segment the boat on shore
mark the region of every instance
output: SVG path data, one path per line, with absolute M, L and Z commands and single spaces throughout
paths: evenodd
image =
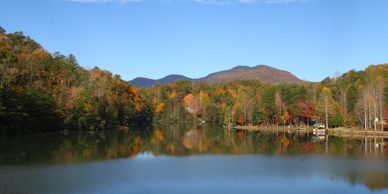
M 313 134 L 316 135 L 325 135 L 326 133 L 325 125 L 321 124 L 315 124 L 313 127 Z

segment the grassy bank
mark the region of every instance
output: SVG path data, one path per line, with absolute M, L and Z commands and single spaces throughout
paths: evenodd
M 345 137 L 379 137 L 388 138 L 388 131 L 384 131 L 366 130 L 363 129 L 358 127 L 349 128 L 345 128 L 341 127 L 343 128 L 332 128 L 327 130 L 327 133 L 331 135 Z M 303 132 L 313 132 L 313 128 L 311 127 L 301 131 L 296 128 L 298 127 L 271 127 L 251 126 L 237 126 L 232 129 L 236 130 L 240 130 L 250 132 Z

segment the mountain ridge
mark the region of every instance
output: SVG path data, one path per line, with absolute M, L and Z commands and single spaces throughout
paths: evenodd
M 188 80 L 196 82 L 204 82 L 211 83 L 226 82 L 238 80 L 259 80 L 266 83 L 303 83 L 306 81 L 303 81 L 288 71 L 279 69 L 266 65 L 261 64 L 252 67 L 248 66 L 237 66 L 227 70 L 224 70 L 211 73 L 206 76 L 198 78 L 190 78 L 182 75 L 176 74 L 171 74 L 164 77 L 160 79 L 153 79 L 142 77 L 138 77 L 128 82 L 137 87 L 151 87 L 156 84 L 166 84 L 177 81 L 182 80 Z

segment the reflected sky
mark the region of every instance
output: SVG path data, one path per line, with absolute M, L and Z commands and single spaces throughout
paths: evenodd
M 310 134 L 268 133 L 264 134 L 230 131 L 215 127 L 169 126 L 134 132 L 109 132 L 81 133 L 65 135 L 58 134 L 3 138 L 0 144 L 0 186 L 2 193 L 129 193 L 212 193 L 216 192 L 231 193 L 241 192 L 288 193 L 357 193 L 374 192 L 381 193 L 388 192 L 388 180 L 387 139 L 356 139 L 327 136 L 317 137 Z
M 164 156 L 152 158 L 137 158 L 101 161 L 86 163 L 57 164 L 38 166 L 24 166 L 0 167 L 1 178 L 0 183 L 3 192 L 8 193 L 113 193 L 210 193 L 218 192 L 229 193 L 243 192 L 254 193 L 260 192 L 271 193 L 361 193 L 372 191 L 379 193 L 384 193 L 388 190 L 380 185 L 381 181 L 387 181 L 388 170 L 386 161 L 376 160 L 350 159 L 336 156 L 309 155 L 305 156 L 268 156 L 246 155 L 242 156 L 226 155 L 207 155 L 203 156 L 175 157 Z

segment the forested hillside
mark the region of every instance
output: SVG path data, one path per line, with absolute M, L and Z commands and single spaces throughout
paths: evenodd
M 152 119 L 152 111 L 145 103 L 137 89 L 116 75 L 112 75 L 109 71 L 102 70 L 96 67 L 90 70 L 82 68 L 73 55 L 65 56 L 58 53 L 50 54 L 36 42 L 21 32 L 7 34 L 4 29 L 0 29 L 0 96 L 0 135 L 6 135 L 25 134 L 39 132 L 53 132 L 66 129 L 73 130 L 96 130 L 149 124 Z
M 157 85 L 151 88 L 144 89 L 144 93 L 154 108 L 156 117 L 160 120 L 177 121 L 188 119 L 193 119 L 197 121 L 227 125 L 263 125 L 267 126 L 308 125 L 318 122 L 326 124 L 326 115 L 329 127 L 352 126 L 382 130 L 384 126 L 383 119 L 388 124 L 388 64 L 370 66 L 364 71 L 351 71 L 335 78 L 326 78 L 320 83 L 282 84 L 269 84 L 253 80 L 218 83 L 211 85 L 204 83 L 196 83 L 188 81 L 180 81 L 166 85 Z
M 157 85 L 139 90 L 118 76 L 96 67 L 90 70 L 81 67 L 73 55 L 65 56 L 59 53 L 49 53 L 36 42 L 21 32 L 7 33 L 0 28 L 0 135 L 13 135 L 43 132 L 55 132 L 63 130 L 100 130 L 120 128 L 125 129 L 138 126 L 150 125 L 154 122 L 179 122 L 204 123 L 230 126 L 237 125 L 260 125 L 264 126 L 311 125 L 317 122 L 326 124 L 326 119 L 329 127 L 350 126 L 357 126 L 367 129 L 383 130 L 388 122 L 388 64 L 372 65 L 362 71 L 350 71 L 338 77 L 325 79 L 320 83 L 299 82 L 287 83 L 271 83 L 258 80 L 228 81 L 210 83 L 187 80 L 170 83 L 166 85 Z M 244 75 L 251 75 L 248 68 L 244 68 Z M 253 68 L 269 69 L 273 70 L 265 65 Z M 286 71 L 282 74 L 292 75 Z

